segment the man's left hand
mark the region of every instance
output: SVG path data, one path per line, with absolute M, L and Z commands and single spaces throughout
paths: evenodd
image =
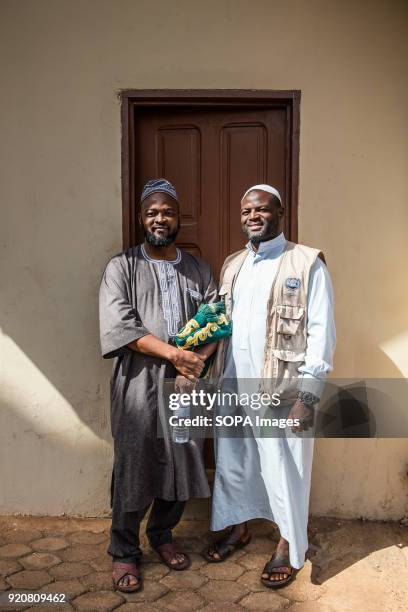
M 306 431 L 313 426 L 314 420 L 314 409 L 306 406 L 298 399 L 294 404 L 289 413 L 286 419 L 299 419 L 299 425 L 295 425 L 291 427 L 292 432 L 296 433 L 299 432 Z

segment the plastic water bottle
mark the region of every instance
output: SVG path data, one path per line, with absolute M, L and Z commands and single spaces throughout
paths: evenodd
M 172 438 L 173 442 L 182 444 L 189 441 L 189 426 L 185 425 L 183 421 L 186 418 L 190 418 L 190 404 L 184 401 L 183 405 L 179 400 L 176 408 L 172 410 L 172 415 L 177 418 L 177 424 L 172 426 Z

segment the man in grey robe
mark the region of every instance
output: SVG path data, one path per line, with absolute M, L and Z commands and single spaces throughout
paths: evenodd
M 108 262 L 101 281 L 99 298 L 100 314 L 100 335 L 102 354 L 105 359 L 114 358 L 110 387 L 111 407 L 111 427 L 114 440 L 114 462 L 111 493 L 112 513 L 111 541 L 108 551 L 113 559 L 113 577 L 116 588 L 123 591 L 135 591 L 141 587 L 139 533 L 140 522 L 153 502 L 147 525 L 147 533 L 150 543 L 165 563 L 173 569 L 185 569 L 189 564 L 188 555 L 178 552 L 172 541 L 172 530 L 180 520 L 187 499 L 210 496 L 202 455 L 202 440 L 190 440 L 183 444 L 173 443 L 168 430 L 168 416 L 163 398 L 163 381 L 178 376 L 193 380 L 198 378 L 216 345 L 201 347 L 193 352 L 179 350 L 170 341 L 195 313 L 200 304 L 217 301 L 217 287 L 208 265 L 193 255 L 176 248 L 175 241 L 179 226 L 179 210 L 177 194 L 173 186 L 163 178 L 147 182 L 143 190 L 139 218 L 145 237 L 144 243 L 115 256 Z

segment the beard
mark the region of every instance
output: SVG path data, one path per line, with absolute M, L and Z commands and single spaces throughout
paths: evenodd
M 176 229 L 171 233 L 166 236 L 157 236 L 152 232 L 148 230 L 143 226 L 144 235 L 146 242 L 152 246 L 157 247 L 166 247 L 170 245 L 175 241 L 179 231 L 179 223 Z
M 260 243 L 271 239 L 276 237 L 279 233 L 279 219 L 273 219 L 268 222 L 263 222 L 263 226 L 261 230 L 254 232 L 247 226 L 242 227 L 242 230 L 252 244 L 258 245 Z

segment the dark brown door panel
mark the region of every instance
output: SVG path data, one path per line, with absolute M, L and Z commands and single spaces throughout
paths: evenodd
M 123 137 L 122 146 L 124 210 L 124 247 L 142 240 L 137 220 L 140 193 L 145 181 L 155 177 L 163 177 L 174 183 L 178 193 L 181 210 L 181 227 L 177 242 L 179 246 L 208 261 L 217 277 L 226 256 L 244 246 L 245 239 L 240 229 L 239 209 L 242 193 L 253 184 L 267 182 L 278 188 L 286 204 L 285 233 L 296 240 L 298 132 L 296 128 L 298 112 L 298 94 L 287 91 L 288 99 L 270 91 L 270 100 L 251 100 L 256 92 L 241 92 L 241 101 L 230 92 L 231 101 L 225 100 L 229 92 L 220 92 L 219 99 L 213 98 L 212 105 L 204 99 L 198 101 L 196 92 L 179 93 L 163 92 L 162 100 L 154 91 L 144 97 L 144 92 L 125 92 L 123 99 Z

